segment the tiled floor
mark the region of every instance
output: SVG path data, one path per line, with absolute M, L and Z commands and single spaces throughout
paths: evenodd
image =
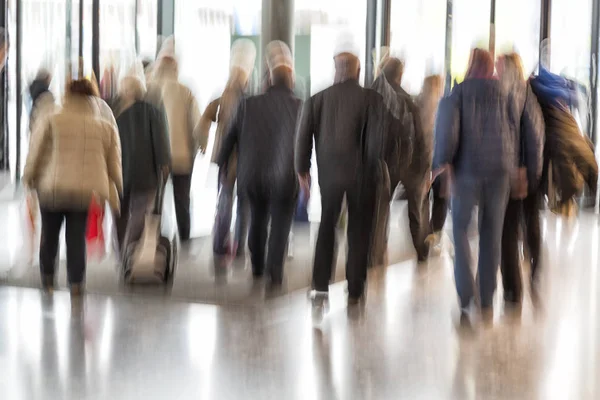
M 521 316 L 503 311 L 500 300 L 496 305 L 497 313 L 492 327 L 475 326 L 474 331 L 457 328 L 457 307 L 449 255 L 445 254 L 420 267 L 410 258 L 383 269 L 371 269 L 366 303 L 363 307 L 347 308 L 343 284 L 333 285 L 329 312 L 320 324 L 314 324 L 304 289 L 266 300 L 263 295 L 245 296 L 218 306 L 177 301 L 171 297 L 88 294 L 81 302 L 71 302 L 66 292 L 57 291 L 51 299 L 35 289 L 0 287 L 0 392 L 5 399 L 433 399 L 600 399 L 600 327 L 597 314 L 600 305 L 598 245 L 600 239 L 597 215 L 583 213 L 577 221 L 566 221 L 547 214 L 542 228 L 545 235 L 541 302 L 534 307 L 527 295 Z M 219 287 L 251 286 L 247 272 L 231 271 Z M 295 259 L 287 269 L 309 268 L 309 258 L 303 263 Z M 210 270 L 205 258 L 200 256 L 196 268 Z M 211 276 L 208 271 L 197 276 Z

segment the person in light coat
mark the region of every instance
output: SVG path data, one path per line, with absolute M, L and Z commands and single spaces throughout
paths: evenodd
M 28 155 L 23 177 L 23 184 L 37 192 L 41 210 L 42 228 L 40 247 L 40 267 L 43 287 L 48 290 L 53 289 L 60 230 L 66 220 L 67 270 L 68 282 L 73 295 L 81 295 L 85 279 L 86 261 L 86 230 L 89 206 L 93 198 L 103 202 L 108 201 L 115 212 L 119 212 L 119 196 L 122 192 L 121 152 L 119 136 L 116 127 L 103 119 L 97 101 L 97 89 L 89 80 L 82 79 L 69 82 L 62 109 L 42 122 L 33 134 L 31 147 Z
M 207 136 L 201 135 L 200 123 L 201 115 L 196 99 L 190 89 L 178 80 L 178 63 L 173 57 L 165 56 L 160 59 L 154 69 L 152 79 L 148 85 L 147 101 L 160 110 L 165 111 L 171 151 L 171 167 L 176 216 L 180 240 L 187 241 L 190 237 L 190 199 L 191 181 L 195 158 L 197 151 L 206 152 Z

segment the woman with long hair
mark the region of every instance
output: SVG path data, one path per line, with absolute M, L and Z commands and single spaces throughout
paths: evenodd
M 119 136 L 115 126 L 103 119 L 97 100 L 97 87 L 87 79 L 79 79 L 68 83 L 62 109 L 39 124 L 32 136 L 32 142 L 23 177 L 24 184 L 37 192 L 41 210 L 42 228 L 40 248 L 40 267 L 43 287 L 49 291 L 53 290 L 60 229 L 66 220 L 67 270 L 68 282 L 72 295 L 81 295 L 84 286 L 86 265 L 86 227 L 90 203 L 95 199 L 103 205 L 106 200 L 117 213 L 119 209 L 119 196 L 122 192 L 121 153 Z
M 502 237 L 502 246 L 501 267 L 505 304 L 519 306 L 522 299 L 522 281 L 518 248 L 519 226 L 523 226 L 523 240 L 530 256 L 532 271 L 532 277 L 538 265 L 541 242 L 540 231 L 539 208 L 541 198 L 538 192 L 539 183 L 537 177 L 517 173 L 513 178 L 513 187 L 506 211 Z M 537 99 L 533 94 L 526 80 L 520 56 L 516 53 L 508 53 L 497 58 L 496 67 L 503 89 L 512 97 L 512 104 L 513 119 L 519 129 L 519 168 L 525 168 L 525 161 L 531 151 L 542 154 L 544 131 L 543 116 Z M 537 138 L 537 142 L 527 143 L 523 141 L 526 136 L 524 130 L 531 130 L 533 134 L 526 137 L 532 138 Z M 527 120 L 531 124 L 524 124 Z
M 478 205 L 479 247 L 478 271 L 479 303 L 485 322 L 491 322 L 493 315 L 493 298 L 496 287 L 497 270 L 500 263 L 503 222 L 511 188 L 511 175 L 517 167 L 519 143 L 515 125 L 511 120 L 511 98 L 494 75 L 494 63 L 490 53 L 482 49 L 474 49 L 471 55 L 465 81 L 455 87 L 444 107 L 450 107 L 450 111 L 444 109 L 451 121 L 437 128 L 434 168 L 445 167 L 450 169 L 454 177 L 452 199 L 452 210 L 455 251 L 454 273 L 461 310 L 461 322 L 468 322 L 469 310 L 475 299 L 475 282 L 471 270 L 472 257 L 468 237 L 468 231 L 474 209 Z M 538 166 L 537 160 L 527 159 L 527 169 L 536 175 Z

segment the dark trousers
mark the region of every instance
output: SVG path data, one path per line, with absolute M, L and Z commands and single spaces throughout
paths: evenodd
M 501 269 L 504 291 L 504 298 L 509 301 L 519 302 L 522 298 L 522 278 L 518 248 L 519 234 L 520 227 L 523 226 L 523 244 L 527 247 L 530 258 L 532 280 L 536 276 L 538 268 L 541 243 L 539 208 L 540 196 L 536 193 L 530 195 L 523 200 L 510 200 L 506 210 L 502 239 L 502 252 Z
M 174 195 L 176 218 L 180 240 L 184 241 L 189 240 L 190 236 L 191 221 L 190 210 L 190 206 L 191 174 L 187 175 L 173 175 L 172 180 Z
M 88 215 L 87 211 L 82 211 L 70 212 L 41 210 L 42 228 L 40 246 L 40 269 L 42 277 L 54 277 L 58 250 L 59 246 L 59 237 L 63 221 L 66 220 L 66 240 L 67 262 L 67 275 L 69 284 L 82 284 L 85 278 L 86 264 L 86 235 L 87 219 Z
M 248 242 L 251 255 L 253 275 L 262 275 L 265 270 L 274 283 L 281 283 L 283 276 L 283 270 L 289 235 L 296 205 L 296 197 L 292 196 L 280 198 L 274 198 L 249 192 L 247 196 L 251 212 L 251 218 Z M 269 219 L 270 221 L 270 233 L 269 230 Z
M 444 226 L 447 214 L 448 208 L 448 203 L 446 199 L 441 196 L 441 179 L 439 178 L 433 183 L 431 192 L 433 200 L 432 203 L 431 212 L 430 227 L 431 233 L 437 233 L 442 231 Z
M 219 172 L 219 194 L 217 208 L 217 214 L 215 220 L 215 229 L 213 229 L 213 251 L 220 254 L 227 252 L 227 245 L 230 235 L 230 229 L 232 217 L 233 199 L 235 188 L 235 179 L 232 179 L 222 168 Z M 235 228 L 234 241 L 237 245 L 238 252 L 243 252 L 246 246 L 248 230 L 249 206 L 245 194 L 240 192 L 237 197 L 236 223 Z
M 328 287 L 336 260 L 336 226 L 340 215 L 343 199 L 345 194 L 348 208 L 347 243 L 348 251 L 346 265 L 346 275 L 349 295 L 353 297 L 359 297 L 363 294 L 373 234 L 376 196 L 375 188 L 361 184 L 341 185 L 335 182 L 326 182 L 320 181 L 322 208 L 322 213 L 316 246 L 313 273 L 313 288 L 318 291 L 328 291 Z
M 475 284 L 471 269 L 472 258 L 468 235 L 469 226 L 471 222 L 473 210 L 478 206 L 479 216 L 478 220 L 479 242 L 478 277 L 481 308 L 492 307 L 493 297 L 496 287 L 496 277 L 501 258 L 501 244 L 504 219 L 509 197 L 510 183 L 508 175 L 485 179 L 456 176 L 452 204 L 453 231 L 455 246 L 455 261 L 454 270 L 456 286 L 462 308 L 467 307 L 474 296 Z

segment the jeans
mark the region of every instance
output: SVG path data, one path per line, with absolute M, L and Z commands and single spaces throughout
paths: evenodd
M 453 229 L 455 249 L 455 261 L 454 268 L 455 280 L 461 308 L 466 308 L 474 297 L 475 284 L 471 270 L 472 257 L 468 237 L 468 229 L 471 222 L 473 210 L 478 205 L 479 254 L 478 269 L 478 275 L 480 302 L 482 308 L 492 307 L 493 297 L 496 287 L 496 277 L 501 255 L 501 244 L 503 224 L 510 191 L 510 180 L 508 174 L 492 178 L 474 178 L 457 175 L 455 180 L 454 193 L 452 200 Z
M 213 231 L 213 251 L 218 254 L 224 254 L 228 252 L 228 244 L 230 237 L 230 232 L 235 186 L 235 179 L 232 179 L 222 167 L 219 172 L 219 192 L 217 208 Z M 248 230 L 249 208 L 244 193 L 238 193 L 237 200 L 236 221 L 234 237 L 234 242 L 237 246 L 237 251 L 239 255 L 244 252 L 246 247 Z
M 83 283 L 85 278 L 86 264 L 86 235 L 87 219 L 88 215 L 87 211 L 53 211 L 41 209 L 42 228 L 40 246 L 40 269 L 42 277 L 55 277 L 55 272 L 60 232 L 64 220 L 66 220 L 66 240 L 67 262 L 67 278 L 70 285 Z

